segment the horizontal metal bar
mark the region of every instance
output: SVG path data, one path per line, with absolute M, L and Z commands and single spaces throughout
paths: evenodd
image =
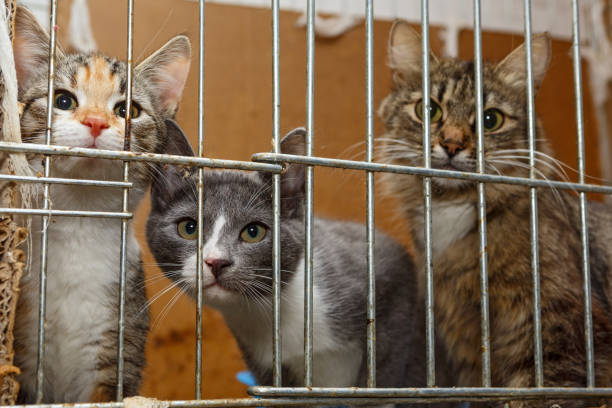
M 30 183 L 41 183 L 56 184 L 77 185 L 103 187 L 108 187 L 129 188 L 133 187 L 133 183 L 129 182 L 108 181 L 98 180 L 77 179 L 59 178 L 52 177 L 22 176 L 16 175 L 0 174 L 0 181 L 10 181 Z
M 478 387 L 432 388 L 368 388 L 348 387 L 344 388 L 324 387 L 288 387 L 280 388 L 260 386 L 248 387 L 247 393 L 254 396 L 271 397 L 328 397 L 343 398 L 366 397 L 404 398 L 408 399 L 433 397 L 440 398 L 451 398 L 460 397 L 486 399 L 492 398 L 515 399 L 525 399 L 542 398 L 549 399 L 562 398 L 566 399 L 583 398 L 612 398 L 612 388 L 566 388 L 558 387 L 524 388 Z
M 547 188 L 552 188 L 582 192 L 612 194 L 612 186 L 605 186 L 567 182 L 542 180 L 540 179 L 534 180 L 527 178 L 474 173 L 450 170 L 430 169 L 419 167 L 396 165 L 380 163 L 371 163 L 364 161 L 358 161 L 318 157 L 309 157 L 296 155 L 267 153 L 257 153 L 252 156 L 252 160 L 257 162 L 278 163 L 294 163 L 308 165 L 368 171 L 416 175 L 469 180 L 468 181 L 520 185 Z
M 147 162 L 180 165 L 196 167 L 222 168 L 279 173 L 282 171 L 282 167 L 277 165 L 244 161 L 181 156 L 123 151 L 119 151 L 61 146 L 23 143 L 17 143 L 0 141 L 0 151 L 15 153 L 28 153 L 65 156 L 87 157 L 94 158 L 135 162 Z
M 129 212 L 113 212 L 91 211 L 68 210 L 40 209 L 5 208 L 0 208 L 0 214 L 11 214 L 30 215 L 53 216 L 70 216 L 83 217 L 106 218 L 124 218 L 128 219 L 133 217 L 133 214 Z
M 342 398 L 327 397 L 325 398 L 247 398 L 225 399 L 195 400 L 182 400 L 156 401 L 161 406 L 169 408 L 202 408 L 227 407 L 292 406 L 337 406 L 341 405 L 345 406 L 391 404 L 395 404 L 406 402 L 407 398 L 383 398 L 379 397 L 371 398 Z M 4 406 L 0 405 L 0 408 L 117 408 L 124 408 L 124 402 L 109 402 L 105 403 L 73 403 L 53 404 L 9 405 Z M 472 398 L 441 398 L 436 397 L 432 398 L 412 398 L 408 400 L 412 403 L 458 402 L 461 401 L 477 401 L 480 399 Z M 504 400 L 501 398 L 490 398 L 489 401 L 496 400 Z

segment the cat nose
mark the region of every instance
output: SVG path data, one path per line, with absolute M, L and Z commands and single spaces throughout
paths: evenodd
M 446 139 L 442 141 L 441 140 L 440 145 L 446 152 L 450 159 L 451 158 L 456 154 L 465 149 L 465 145 L 461 142 L 457 141 L 453 139 Z
M 465 134 L 463 130 L 459 127 L 450 125 L 444 128 L 442 132 L 442 140 L 440 141 L 440 145 L 446 152 L 449 158 L 451 158 L 460 151 L 465 149 Z
M 94 138 L 100 135 L 103 129 L 109 128 L 108 122 L 105 118 L 98 116 L 89 116 L 82 120 L 82 124 L 91 128 L 90 130 L 91 134 Z
M 232 265 L 233 263 L 232 261 L 225 259 L 220 259 L 208 258 L 203 261 L 210 267 L 213 275 L 217 278 L 220 276 L 223 271 L 223 269 L 227 267 Z

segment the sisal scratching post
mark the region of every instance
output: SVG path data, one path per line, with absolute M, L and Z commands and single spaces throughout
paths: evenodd
M 14 351 L 13 346 L 13 333 L 19 288 L 19 283 L 25 264 L 25 252 L 18 248 L 27 238 L 27 228 L 21 226 L 26 221 L 6 215 L 0 215 L 0 405 L 10 405 L 15 404 L 19 387 L 15 377 L 20 371 L 13 364 Z M 21 142 L 19 122 L 19 105 L 17 101 L 17 84 L 12 47 L 16 6 L 16 0 L 1 0 L 0 5 L 0 141 Z M 17 184 L 11 181 L 2 181 L 0 185 L 0 207 L 28 207 L 34 191 L 32 186 Z M 32 175 L 24 154 L 8 154 L 0 151 L 0 174 Z

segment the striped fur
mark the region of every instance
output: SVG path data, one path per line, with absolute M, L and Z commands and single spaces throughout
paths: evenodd
M 529 188 L 514 185 L 487 184 L 486 188 L 492 380 L 493 386 L 530 387 L 535 385 L 533 303 L 529 215 L 530 211 Z M 450 351 L 451 358 L 460 372 L 459 381 L 462 386 L 481 386 L 481 338 L 479 238 L 476 184 L 469 181 L 432 178 L 435 316 L 438 331 Z M 586 387 L 586 372 L 579 207 L 575 194 L 542 188 L 538 193 L 544 386 Z M 442 109 L 442 118 L 431 125 L 432 164 L 433 168 L 476 171 L 474 63 L 431 57 L 431 97 Z M 386 130 L 379 154 L 382 160 L 389 163 L 417 166 L 423 165 L 422 124 L 414 110 L 421 97 L 420 39 L 405 23 L 397 22 L 391 32 L 390 56 L 394 77 L 394 89 L 381 105 L 380 111 Z M 527 151 L 502 152 L 506 149 L 527 149 L 527 124 L 524 47 L 520 46 L 499 64 L 485 63 L 483 69 L 484 109 L 498 108 L 506 118 L 500 129 L 484 133 L 486 173 L 528 177 Z M 609 208 L 591 202 L 589 209 L 590 266 L 592 275 L 592 299 L 595 340 L 596 386 L 612 386 L 612 326 L 609 299 L 609 278 L 612 259 L 612 216 Z M 409 219 L 418 259 L 416 265 L 423 265 L 424 248 L 423 227 L 423 184 L 420 177 L 389 175 L 384 177 L 385 187 L 402 201 L 400 211 Z M 550 42 L 547 36 L 541 35 L 533 38 L 534 82 L 537 88 L 543 80 L 550 57 Z M 542 177 L 557 179 L 556 163 L 542 154 L 538 154 L 537 170 Z M 537 151 L 550 155 L 551 151 L 538 122 L 537 129 Z M 565 407 L 592 406 L 606 401 L 555 401 Z M 512 406 L 548 406 L 554 401 L 524 403 L 513 401 Z M 446 153 L 450 141 L 460 148 L 452 154 Z

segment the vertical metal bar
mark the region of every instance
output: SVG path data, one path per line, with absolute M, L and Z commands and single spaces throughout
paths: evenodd
M 478 214 L 479 224 L 480 246 L 479 250 L 480 256 L 480 264 L 481 274 L 480 278 L 481 294 L 481 332 L 482 354 L 482 378 L 483 386 L 487 387 L 491 387 L 490 358 L 489 319 L 488 284 L 487 243 L 485 185 L 482 181 L 477 184 L 478 202 Z M 477 172 L 482 174 L 485 173 L 484 151 L 483 106 L 482 59 L 481 17 L 480 0 L 474 0 L 474 21 L 475 79 L 477 146 Z
M 47 255 L 48 247 L 48 240 L 49 216 L 42 216 L 41 254 L 40 284 L 39 291 L 39 312 L 38 345 L 37 373 L 36 384 L 36 403 L 40 404 L 43 400 L 44 378 L 45 336 L 46 304 Z M 52 128 L 55 70 L 56 25 L 57 9 L 57 0 L 50 1 L 50 25 L 49 48 L 47 115 L 45 144 L 50 145 Z M 46 210 L 50 208 L 50 185 L 46 182 L 43 187 L 43 208 Z M 51 160 L 49 156 L 45 156 L 44 161 L 44 177 L 50 177 Z
M 313 245 L 312 241 L 313 211 L 313 166 L 307 166 L 306 170 L 305 225 L 305 271 L 304 340 L 304 386 L 312 386 L 312 361 L 313 339 Z M 314 30 L 315 0 L 308 0 L 307 5 L 307 93 L 306 97 L 307 125 L 306 156 L 312 156 L 313 152 L 314 101 Z
M 366 174 L 366 224 L 367 258 L 368 291 L 367 298 L 367 387 L 376 387 L 376 319 L 375 290 L 375 257 L 374 253 L 375 243 L 374 194 L 374 173 L 369 171 Z M 366 161 L 371 162 L 373 157 L 374 120 L 373 111 L 373 8 L 373 0 L 366 0 L 366 103 L 367 126 L 366 133 Z
M 432 221 L 431 196 L 431 177 L 423 177 L 424 191 L 424 228 L 426 287 L 426 355 L 427 387 L 435 387 L 435 339 L 434 316 L 434 295 L 432 249 L 432 234 L 431 225 Z M 429 0 L 421 0 L 422 46 L 422 74 L 423 112 L 423 140 L 424 168 L 431 168 L 431 146 L 430 109 L 429 51 Z
M 530 214 L 533 290 L 534 355 L 535 375 L 535 383 L 537 387 L 543 387 L 543 369 L 540 302 L 540 282 L 539 259 L 538 224 L 538 212 L 537 189 L 533 186 L 530 190 Z M 535 153 L 536 147 L 536 130 L 534 101 L 535 95 L 533 77 L 532 38 L 531 11 L 531 0 L 524 0 L 525 35 L 526 66 L 527 80 L 527 102 L 528 124 L 528 136 L 530 175 L 531 180 L 537 178 Z
M 201 166 L 198 170 L 198 217 L 197 221 L 198 229 L 197 243 L 196 274 L 197 295 L 196 304 L 196 346 L 195 399 L 202 399 L 202 330 L 203 320 L 202 316 L 203 302 L 203 244 L 204 202 L 204 170 Z M 205 18 L 205 0 L 199 0 L 199 54 L 198 77 L 198 156 L 203 158 L 204 148 L 204 76 L 205 32 L 204 28 Z
M 124 218 L 121 222 L 120 276 L 119 305 L 118 332 L 117 369 L 117 387 L 116 398 L 120 402 L 123 398 L 124 345 L 125 292 L 126 288 L 127 260 L 127 251 L 128 219 Z M 131 123 L 132 91 L 133 53 L 133 0 L 127 0 L 127 12 L 128 16 L 127 27 L 127 74 L 125 127 L 124 144 L 124 151 L 130 151 Z M 129 187 L 123 188 L 122 211 L 128 213 L 129 201 Z M 129 161 L 123 161 L 123 182 L 129 182 Z
M 279 388 L 282 384 L 282 367 L 280 321 L 281 277 L 280 241 L 281 183 L 280 175 L 274 173 L 273 178 L 273 385 Z M 273 36 L 272 40 L 273 56 L 273 151 L 280 154 L 280 79 L 279 8 L 279 0 L 272 0 L 272 26 Z
M 586 355 L 587 387 L 595 387 L 593 345 L 593 335 L 591 305 L 591 287 L 588 232 L 587 209 L 586 194 L 583 192 L 579 192 L 582 251 L 583 283 L 584 290 L 585 316 L 585 341 Z M 579 13 L 579 6 L 577 0 L 572 0 L 573 58 L 575 101 L 577 144 L 577 154 L 579 183 L 583 184 L 585 181 L 584 170 L 585 155 L 584 146 L 584 129 L 582 95 L 582 82 L 580 48 Z

